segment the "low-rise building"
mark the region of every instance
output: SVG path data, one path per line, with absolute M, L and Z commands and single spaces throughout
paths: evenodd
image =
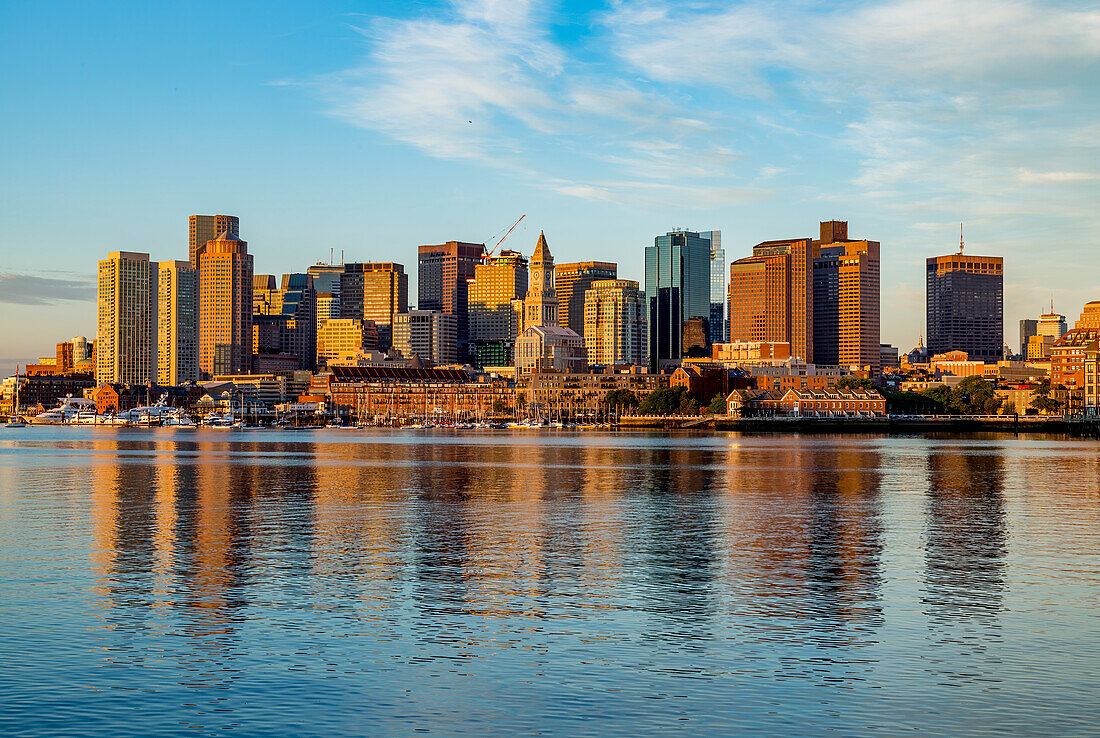
M 886 399 L 875 390 L 806 390 L 793 388 L 785 391 L 734 390 L 727 398 L 727 413 L 733 417 L 776 416 L 826 418 L 859 418 L 882 417 L 886 416 Z
M 497 412 L 497 408 L 505 408 L 504 412 L 511 412 L 515 403 L 515 390 L 507 381 L 474 374 L 460 369 L 372 366 L 368 367 L 332 367 L 325 372 L 314 376 L 309 387 L 299 398 L 299 402 L 314 402 L 325 399 L 338 412 L 381 421 L 414 418 L 454 419 L 459 418 L 484 418 Z
M 712 346 L 712 356 L 715 361 L 726 363 L 735 363 L 769 361 L 786 361 L 791 358 L 790 342 L 746 341 L 736 341 L 727 343 L 717 343 Z
M 618 370 L 611 368 L 605 373 L 578 373 L 544 372 L 521 374 L 517 382 L 516 391 L 521 405 L 526 405 L 555 414 L 593 413 L 607 410 L 604 402 L 608 392 L 614 390 L 631 391 L 640 401 L 655 390 L 670 387 L 670 375 L 649 373 L 640 367 L 631 367 Z

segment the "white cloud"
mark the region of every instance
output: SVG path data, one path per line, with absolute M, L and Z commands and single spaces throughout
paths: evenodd
M 1038 172 L 1027 169 L 1020 169 L 1017 174 L 1018 180 L 1025 184 L 1034 184 L 1067 183 L 1096 180 L 1100 175 L 1088 172 L 1056 171 Z

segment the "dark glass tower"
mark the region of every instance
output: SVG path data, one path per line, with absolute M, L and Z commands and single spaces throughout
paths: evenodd
M 674 231 L 655 238 L 654 245 L 646 248 L 646 295 L 648 302 L 649 340 L 649 364 L 652 371 L 680 362 L 683 355 L 683 330 L 687 321 L 694 318 L 709 321 L 711 286 L 711 241 L 703 238 L 698 233 L 686 231 Z
M 966 352 L 971 360 L 994 362 L 1003 358 L 1003 261 L 1002 257 L 966 256 L 961 253 L 952 255 L 928 258 L 926 265 L 927 348 L 931 355 L 957 350 Z

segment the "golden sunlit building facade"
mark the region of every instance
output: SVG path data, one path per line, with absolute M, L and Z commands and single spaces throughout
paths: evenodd
M 201 373 L 206 376 L 218 374 L 238 374 L 250 371 L 253 345 L 253 257 L 247 252 L 247 243 L 231 232 L 226 231 L 207 243 L 199 256 L 199 361 Z
M 156 381 L 156 280 L 156 269 L 146 253 L 118 251 L 109 253 L 107 260 L 99 260 L 97 286 L 96 378 L 98 382 L 146 383 Z
M 198 350 L 198 274 L 188 261 L 163 261 L 156 264 L 157 272 L 157 382 L 163 386 L 172 386 L 199 379 Z

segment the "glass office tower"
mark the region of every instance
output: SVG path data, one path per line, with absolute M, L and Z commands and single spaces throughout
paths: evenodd
M 711 294 L 711 241 L 703 238 L 696 232 L 677 230 L 655 238 L 653 246 L 646 247 L 646 296 L 648 300 L 649 344 L 649 364 L 652 371 L 679 363 L 683 355 L 683 329 L 686 322 L 694 318 L 709 321 Z

